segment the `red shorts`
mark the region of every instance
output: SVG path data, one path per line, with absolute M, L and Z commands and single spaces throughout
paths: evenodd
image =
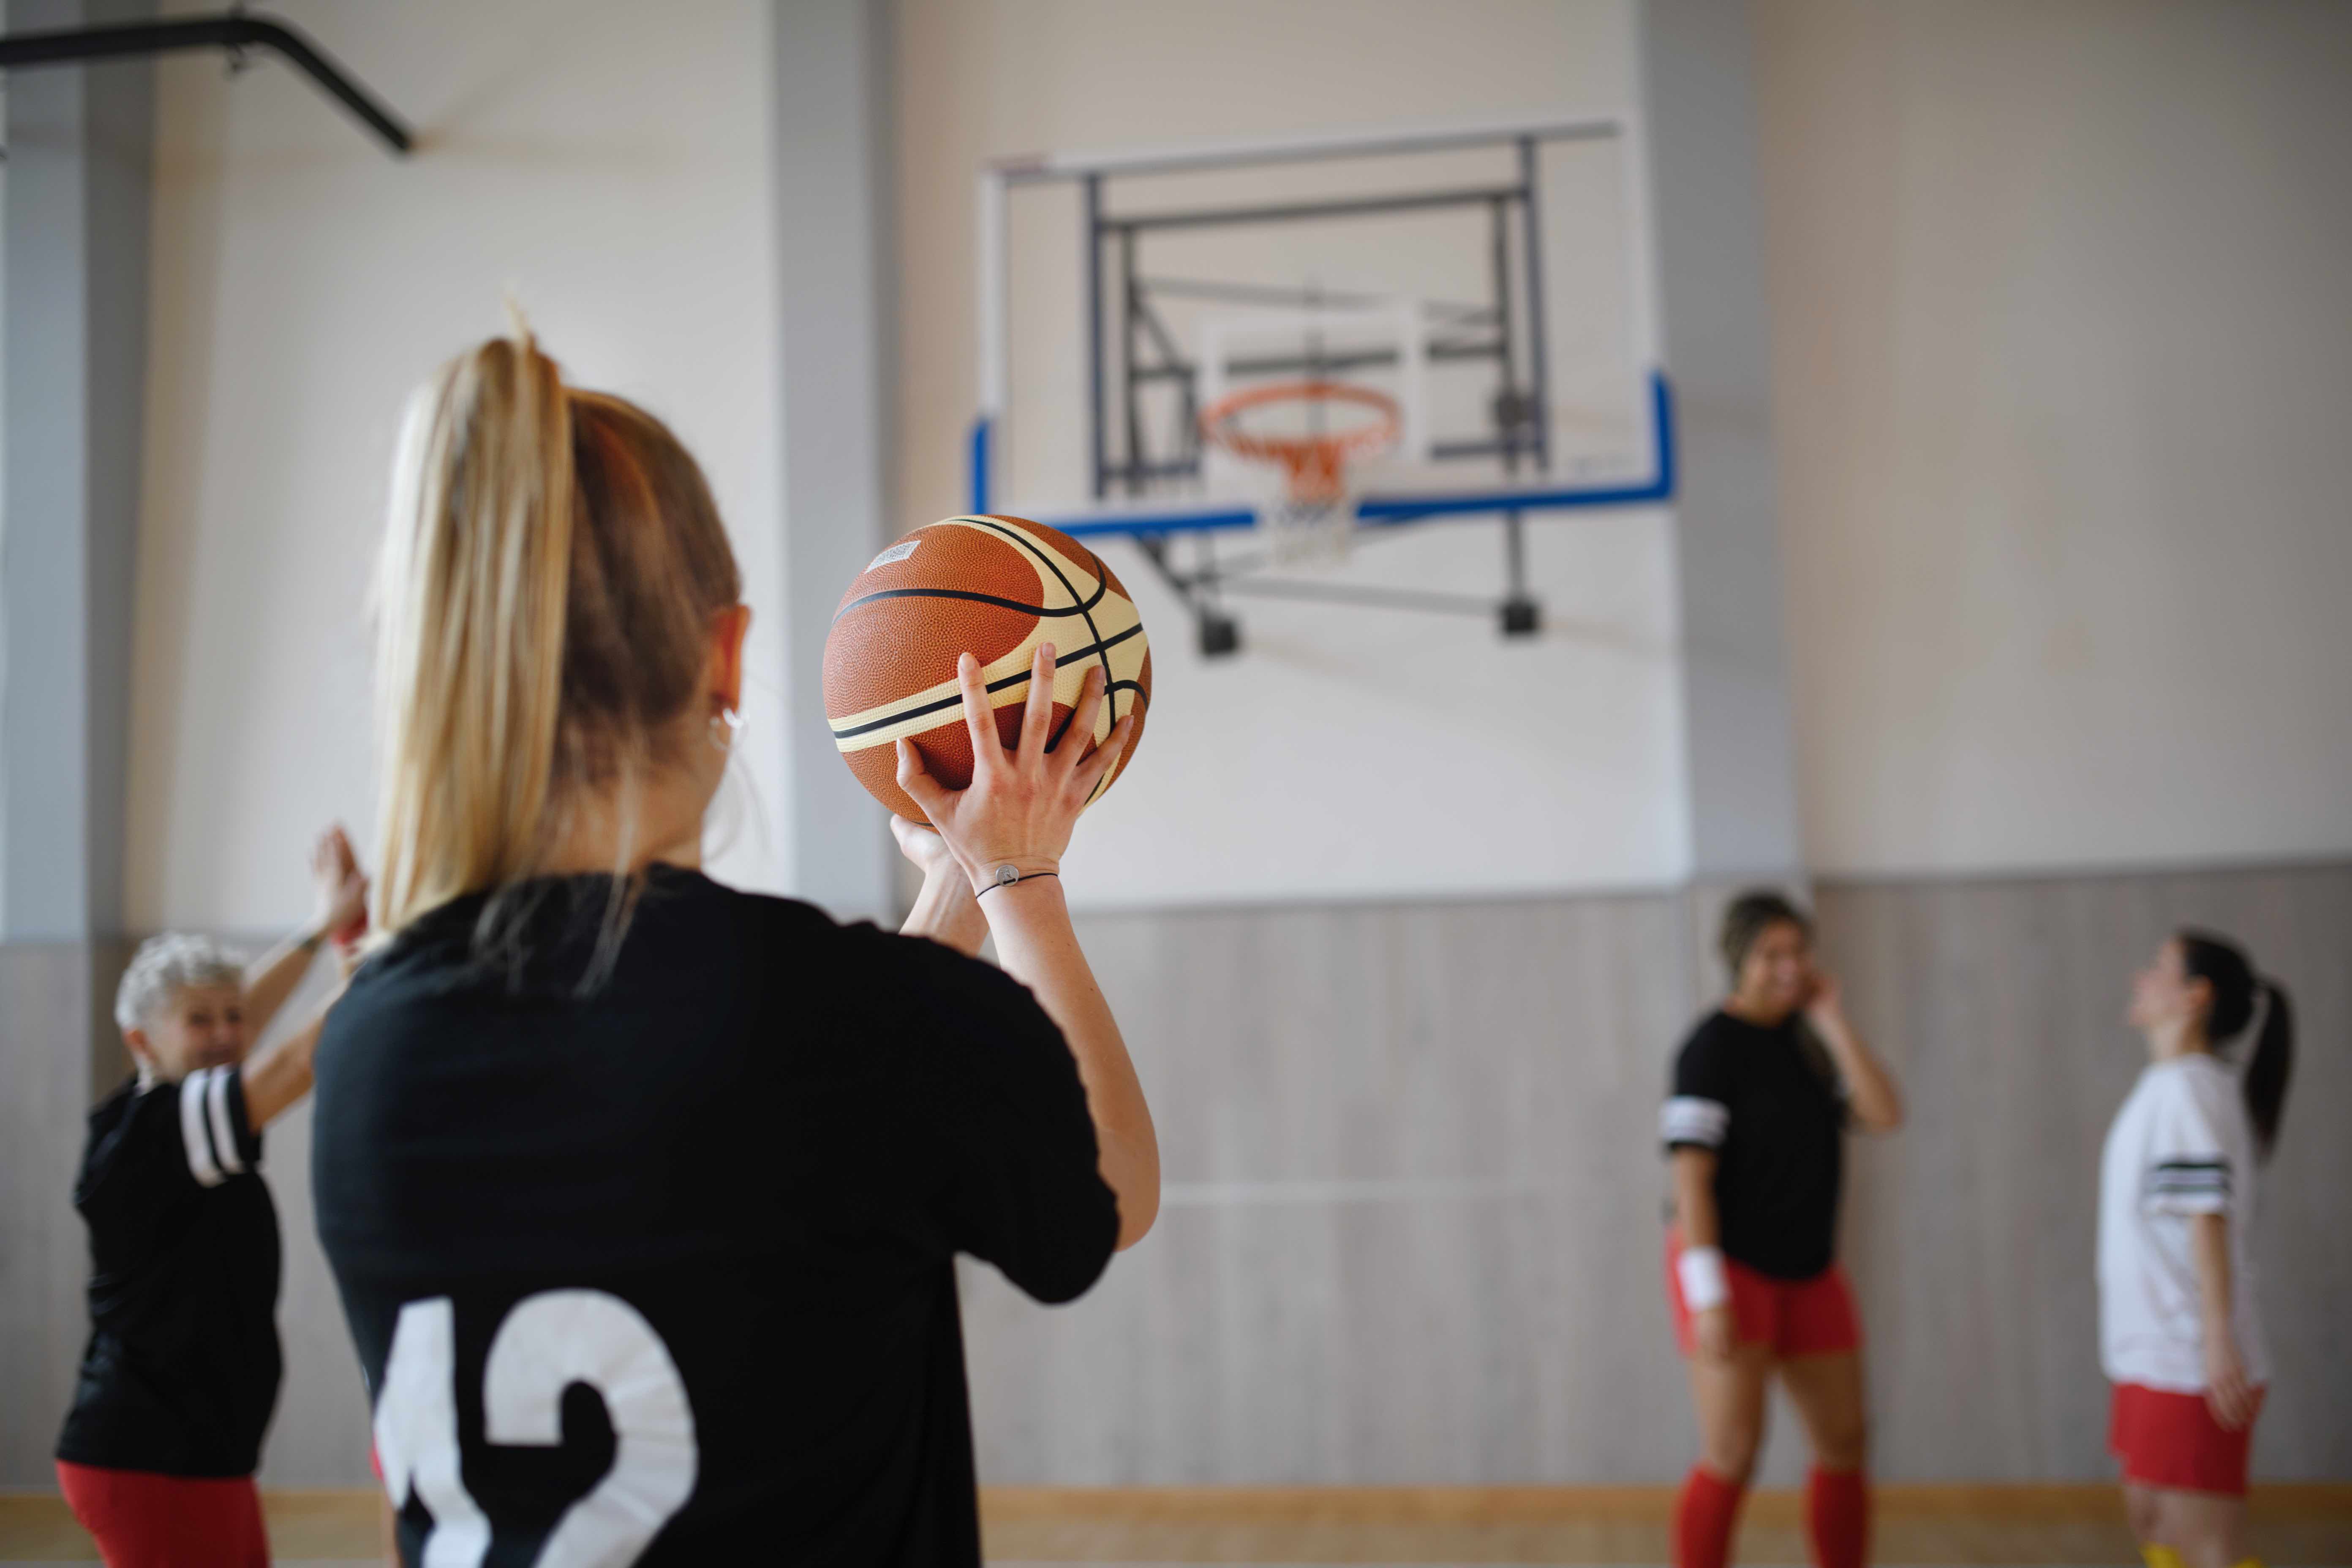
M 206 1479 L 82 1466 L 60 1460 L 55 1464 L 62 1493 L 78 1520 L 95 1540 L 107 1568 L 269 1568 L 269 1549 L 257 1494 L 252 1478 Z
M 1847 1276 L 1837 1263 L 1810 1279 L 1791 1281 L 1775 1279 L 1727 1258 L 1726 1268 L 1738 1340 L 1743 1343 L 1764 1343 L 1780 1358 L 1854 1352 L 1861 1346 L 1860 1321 Z M 1696 1350 L 1691 1315 L 1684 1300 L 1676 1262 L 1681 1247 L 1678 1231 L 1669 1226 L 1666 1241 L 1665 1274 L 1678 1344 L 1686 1357 Z
M 2247 1461 L 2254 1421 L 2234 1432 L 2222 1427 L 2213 1415 L 2203 1394 L 2162 1391 L 2130 1384 L 2118 1384 L 2113 1389 L 2109 1447 L 2121 1463 L 2126 1482 L 2147 1487 L 2242 1497 L 2247 1492 Z M 2257 1416 L 2264 1391 L 2254 1391 Z

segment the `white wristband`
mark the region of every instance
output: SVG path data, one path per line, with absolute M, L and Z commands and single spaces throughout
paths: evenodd
M 1723 1305 L 1729 1298 L 1729 1287 L 1724 1255 L 1717 1247 L 1698 1247 L 1685 1248 L 1678 1256 L 1676 1266 L 1685 1309 L 1695 1313 Z

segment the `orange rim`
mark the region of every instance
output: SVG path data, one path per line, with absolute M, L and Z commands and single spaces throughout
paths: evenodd
M 1402 435 L 1402 409 L 1396 400 L 1372 388 L 1328 381 L 1307 380 L 1248 388 L 1223 396 L 1199 415 L 1202 437 L 1245 460 L 1281 463 L 1287 472 L 1290 492 L 1297 497 L 1324 500 L 1342 494 L 1344 468 L 1348 458 L 1391 446 Z M 1239 415 L 1270 405 L 1296 401 L 1346 403 L 1375 411 L 1379 419 L 1344 431 L 1309 436 L 1262 436 L 1240 430 L 1233 423 Z

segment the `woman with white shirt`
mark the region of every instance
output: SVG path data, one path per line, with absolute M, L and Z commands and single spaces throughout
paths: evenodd
M 2248 1446 L 2270 1374 L 2248 1242 L 2256 1210 L 2258 1169 L 2277 1136 L 2292 1057 L 2293 1026 L 2288 998 L 2276 983 L 2259 977 L 2238 945 L 2213 934 L 2185 930 L 2166 942 L 2135 981 L 2127 1021 L 2144 1035 L 2151 1060 L 2111 1125 L 2102 1160 L 2098 1260 L 2102 1363 L 2114 1389 L 2109 1445 L 2121 1462 L 2129 1521 L 2151 1568 L 2228 1568 L 2248 1562 L 2243 1543 Z M 2252 1051 L 2240 1069 L 2219 1054 L 2260 1019 Z

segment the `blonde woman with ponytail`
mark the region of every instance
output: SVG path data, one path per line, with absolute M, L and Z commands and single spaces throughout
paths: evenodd
M 736 564 L 701 471 L 667 428 L 625 400 L 572 387 L 520 331 L 459 354 L 415 395 L 401 434 L 379 582 L 380 858 L 373 952 L 331 1017 L 320 1048 L 314 1174 L 319 1222 L 372 1394 L 375 1444 L 404 1563 L 696 1563 L 735 1562 L 979 1563 L 975 1495 L 952 1256 L 975 1254 L 1041 1300 L 1073 1299 L 1153 1223 L 1160 1183 L 1152 1123 L 1118 1029 L 1073 935 L 1055 872 L 1082 803 L 1128 741 L 1124 723 L 1091 755 L 1046 749 L 1051 710 L 1028 711 L 1018 745 L 1001 745 L 971 660 L 961 671 L 980 762 L 969 790 L 945 791 L 904 756 L 901 774 L 939 830 L 896 826 L 927 880 L 905 933 L 838 926 L 808 905 L 733 892 L 701 874 L 702 824 L 738 731 L 746 610 Z M 992 934 L 1003 972 L 971 956 Z M 1052 690 L 1049 647 L 1031 689 Z

